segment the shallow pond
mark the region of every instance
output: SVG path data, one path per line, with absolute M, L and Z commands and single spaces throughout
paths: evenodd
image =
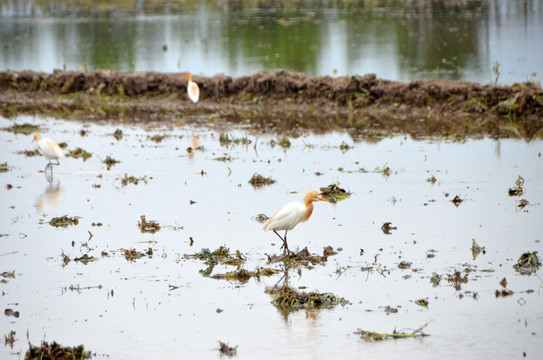
M 521 275 L 512 267 L 524 251 L 542 251 L 543 142 L 479 139 L 455 142 L 436 139 L 418 140 L 397 136 L 373 143 L 355 142 L 345 133 L 290 135 L 290 147 L 279 146 L 282 136 L 220 126 L 198 127 L 180 124 L 139 124 L 70 122 L 44 118 L 22 117 L 14 120 L 0 119 L 0 129 L 25 122 L 42 126 L 43 135 L 68 144 L 66 151 L 80 147 L 93 155 L 85 161 L 79 158 L 63 158 L 49 179 L 41 172 L 47 160 L 40 156 L 26 156 L 18 152 L 35 149 L 30 136 L 0 130 L 2 160 L 10 170 L 0 174 L 0 272 L 14 272 L 14 278 L 6 277 L 0 285 L 0 307 L 20 312 L 18 318 L 5 315 L 0 323 L 0 336 L 16 331 L 14 347 L 0 346 L 0 358 L 21 359 L 30 342 L 54 341 L 71 346 L 83 344 L 100 358 L 219 358 L 219 340 L 238 346 L 237 359 L 271 358 L 356 359 L 361 357 L 394 359 L 447 358 L 520 358 L 525 351 L 532 359 L 541 348 L 543 329 L 543 284 L 540 270 L 531 275 Z M 264 290 L 285 281 L 282 264 L 269 264 L 267 255 L 280 254 L 280 240 L 252 218 L 261 213 L 271 215 L 286 202 L 300 199 L 307 191 L 335 183 L 353 193 L 348 199 L 334 204 L 319 202 L 310 220 L 289 232 L 289 246 L 320 254 L 328 244 L 340 252 L 321 265 L 288 269 L 288 285 L 308 291 L 331 292 L 350 301 L 334 308 L 283 312 L 271 303 L 272 297 Z M 222 245 L 247 257 L 243 268 L 251 272 L 262 266 L 277 269 L 282 273 L 243 282 L 210 279 L 200 272 L 208 267 L 203 261 L 184 257 L 206 248 L 213 251 Z M 424 338 L 368 342 L 353 332 L 360 328 L 384 333 L 426 325 Z M 138 227 L 141 214 L 160 223 L 162 228 L 156 233 L 141 233 Z M 79 216 L 79 224 L 57 229 L 47 222 L 62 215 Z M 255 172 L 278 180 L 275 184 L 255 189 L 248 181 Z M 457 289 L 446 279 L 458 269 L 469 281 Z M 507 195 L 520 174 L 525 192 L 521 197 Z M 153 253 L 133 261 L 125 259 L 126 248 L 146 254 L 151 247 Z M 512 296 L 495 297 L 504 277 Z M 473 238 L 487 251 L 474 258 L 471 250 Z M 236 270 L 234 266 L 216 265 L 211 274 Z M 120 161 L 108 171 L 102 161 L 109 156 Z M 386 221 L 398 228 L 387 235 L 380 229 Z M 121 179 L 126 175 L 145 180 L 123 185 Z M 434 271 L 443 277 L 439 285 L 433 286 L 430 279 Z M 221 133 L 241 143 L 220 144 Z M 86 254 L 96 259 L 86 264 L 73 260 Z M 428 298 L 428 308 L 415 304 L 421 298 Z M 398 268 L 401 261 L 411 262 L 410 269 Z M 119 141 L 112 135 L 118 128 L 124 134 Z M 464 200 L 457 207 L 451 200 L 457 195 Z M 528 199 L 528 206 L 519 208 L 519 199 Z M 229 156 L 229 163 L 214 159 Z M 156 143 L 156 135 L 167 135 Z M 388 176 L 381 170 L 389 166 Z
M 113 6 L 111 1 L 93 1 L 92 5 L 79 1 L 0 1 L 0 70 L 37 70 L 49 72 L 59 69 L 77 70 L 84 66 L 90 70 L 110 68 L 125 71 L 191 72 L 207 76 L 222 73 L 236 77 L 263 71 L 274 72 L 278 69 L 292 70 L 313 75 L 359 75 L 375 72 L 379 78 L 406 81 L 417 79 L 440 79 L 473 81 L 485 84 L 496 81 L 502 85 L 542 79 L 543 67 L 540 60 L 543 56 L 543 0 L 413 1 L 248 1 L 122 1 Z

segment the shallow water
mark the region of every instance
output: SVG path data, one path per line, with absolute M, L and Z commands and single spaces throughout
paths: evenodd
M 254 74 L 259 71 L 293 70 L 313 75 L 328 75 L 332 76 L 376 73 L 379 78 L 394 80 L 432 79 L 465 80 L 486 84 L 496 81 L 502 84 L 542 79 L 543 67 L 540 60 L 543 56 L 543 0 L 510 1 L 506 0 L 471 1 L 377 1 L 339 2 L 201 1 L 176 2 L 164 1 L 123 1 L 114 6 L 109 2 L 95 1 L 93 6 L 81 6 L 82 2 L 34 1 L 0 1 L 0 70 L 37 70 L 49 72 L 58 69 L 78 70 L 85 65 L 89 70 L 111 68 L 126 71 L 191 72 L 207 76 L 222 73 L 235 77 Z M 499 77 L 493 69 L 497 62 Z
M 534 276 L 519 275 L 512 267 L 524 251 L 542 251 L 543 142 L 480 139 L 455 142 L 394 137 L 375 143 L 355 142 L 344 132 L 290 138 L 292 147 L 285 149 L 269 143 L 279 137 L 242 128 L 194 127 L 177 124 L 120 124 L 72 122 L 42 118 L 21 117 L 14 121 L 43 125 L 43 135 L 68 144 L 68 149 L 80 147 L 92 153 L 89 160 L 66 158 L 55 169 L 51 184 L 40 171 L 46 163 L 44 157 L 27 157 L 16 152 L 33 149 L 30 136 L 0 131 L 0 149 L 11 170 L 0 174 L 0 250 L 0 272 L 15 270 L 15 277 L 0 285 L 0 306 L 21 312 L 19 318 L 4 316 L 0 326 L 0 335 L 16 330 L 15 347 L 0 346 L 0 358 L 17 359 L 24 355 L 29 342 L 56 341 L 64 345 L 83 344 L 99 357 L 140 359 L 184 357 L 219 358 L 218 340 L 239 346 L 237 358 L 361 358 L 419 359 L 431 353 L 435 358 L 519 358 L 524 351 L 532 359 L 541 348 L 543 329 L 543 285 L 540 269 Z M 232 251 L 239 250 L 248 258 L 243 268 L 282 267 L 267 264 L 267 254 L 278 254 L 280 242 L 272 232 L 266 232 L 251 218 L 261 212 L 270 215 L 284 203 L 301 198 L 305 192 L 337 182 L 353 196 L 336 204 L 318 203 L 310 220 L 288 234 L 291 249 L 306 247 L 319 255 L 327 244 L 343 250 L 322 265 L 288 271 L 289 285 L 336 294 L 349 300 L 349 306 L 282 314 L 264 291 L 281 281 L 282 274 L 241 283 L 209 279 L 198 272 L 208 267 L 201 261 L 182 256 L 225 245 Z M 427 323 L 429 337 L 370 343 L 353 333 L 359 328 L 382 332 L 419 327 Z M 159 222 L 163 228 L 155 234 L 141 234 L 137 226 L 141 214 Z M 448 274 L 471 267 L 467 282 L 458 292 L 446 279 Z M 64 215 L 81 217 L 78 225 L 62 229 L 46 224 L 51 218 Z M 255 189 L 247 182 L 255 172 L 277 179 L 277 184 Z M 219 136 L 222 131 L 236 138 L 246 137 L 253 142 L 249 145 L 221 146 Z M 131 262 L 124 258 L 121 248 L 144 252 L 151 246 L 154 255 Z M 519 174 L 525 179 L 526 194 L 519 198 L 507 196 Z M 73 261 L 63 267 L 62 253 L 73 259 L 87 254 L 98 259 L 86 265 Z M 147 182 L 123 186 L 117 178 L 125 174 L 147 178 Z M 504 298 L 494 297 L 504 276 L 514 294 Z M 472 238 L 487 250 L 473 260 Z M 122 161 L 108 171 L 101 161 L 109 156 Z M 398 227 L 389 236 L 380 231 L 384 221 Z M 444 277 L 439 286 L 433 287 L 429 279 L 434 271 Z M 217 265 L 212 274 L 229 272 L 235 268 Z M 374 170 L 386 164 L 391 168 L 389 177 Z M 412 269 L 398 269 L 399 261 L 412 261 Z M 119 142 L 111 135 L 118 127 L 125 134 Z M 160 144 L 150 140 L 149 136 L 168 134 Z M 428 309 L 414 304 L 419 298 L 428 298 Z M 226 153 L 234 159 L 227 163 L 214 160 Z M 458 194 L 464 200 L 457 208 L 450 200 Z M 517 207 L 520 198 L 531 202 L 524 210 Z M 204 148 L 189 154 L 186 148 L 198 144 Z M 14 120 L 1 119 L 0 128 L 11 126 Z M 383 309 L 389 305 L 399 310 L 388 315 Z M 438 180 L 433 185 L 425 180 L 433 175 Z M 353 147 L 341 152 L 342 141 Z M 361 270 L 373 265 L 374 271 Z M 435 249 L 435 258 L 427 257 Z

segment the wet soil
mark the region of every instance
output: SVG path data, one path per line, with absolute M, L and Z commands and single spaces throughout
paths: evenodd
M 285 131 L 296 129 L 310 129 L 318 132 L 347 128 L 354 136 L 366 138 L 378 137 L 388 134 L 408 134 L 414 137 L 432 136 L 469 137 L 488 136 L 498 138 L 510 137 L 531 139 L 543 137 L 543 91 L 540 84 L 530 82 L 504 86 L 482 85 L 477 83 L 434 80 L 405 83 L 378 79 L 375 74 L 345 77 L 314 77 L 295 72 L 279 71 L 273 74 L 260 72 L 253 75 L 235 78 L 220 74 L 210 77 L 195 76 L 194 80 L 200 85 L 200 102 L 195 105 L 191 103 L 186 94 L 187 79 L 184 73 L 122 72 L 108 70 L 85 72 L 59 70 L 52 73 L 28 71 L 15 72 L 11 71 L 0 72 L 0 113 L 7 118 L 23 114 L 39 114 L 66 118 L 93 119 L 128 119 L 132 121 L 169 120 L 188 122 L 193 114 L 196 121 L 224 121 L 247 124 L 262 130 Z M 207 120 L 202 120 L 202 115 L 208 115 Z

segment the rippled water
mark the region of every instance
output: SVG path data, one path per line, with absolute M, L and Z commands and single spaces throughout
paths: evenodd
M 176 72 L 189 70 L 197 74 L 209 76 L 219 73 L 235 76 L 251 75 L 256 72 L 286 69 L 317 75 L 335 76 L 374 73 L 380 78 L 405 81 L 416 79 L 442 79 L 474 81 L 486 84 L 496 81 L 503 84 L 533 80 L 540 81 L 543 70 L 540 60 L 543 56 L 543 2 L 539 0 L 498 1 L 424 1 L 420 2 L 388 1 L 336 2 L 306 1 L 302 2 L 210 1 L 169 2 L 123 1 L 116 6 L 100 1 L 88 6 L 55 1 L 0 1 L 0 70 L 17 70 L 30 69 L 50 72 L 54 69 L 96 69 L 111 68 L 126 71 L 147 71 Z
M 80 147 L 93 154 L 87 161 L 67 157 L 55 168 L 52 183 L 40 171 L 46 163 L 43 157 L 28 157 L 17 152 L 33 149 L 31 136 L 0 131 L 1 153 L 10 170 L 0 174 L 0 272 L 15 270 L 15 276 L 0 284 L 0 306 L 21 312 L 19 319 L 2 315 L 0 336 L 16 330 L 15 347 L 0 346 L 0 358 L 21 359 L 30 342 L 55 341 L 65 345 L 83 344 L 100 358 L 219 358 L 218 340 L 239 346 L 237 358 L 356 359 L 361 357 L 398 359 L 443 358 L 503 358 L 536 357 L 541 347 L 543 304 L 541 270 L 531 276 L 518 274 L 512 267 L 524 251 L 542 251 L 543 142 L 480 139 L 457 142 L 391 137 L 375 143 L 355 142 L 345 133 L 291 137 L 289 149 L 272 143 L 281 138 L 241 128 L 189 127 L 176 124 L 121 124 L 72 122 L 36 117 L 25 117 L 12 120 L 0 119 L 0 129 L 22 121 L 43 125 L 43 134 L 68 145 L 68 151 Z M 313 253 L 320 253 L 325 245 L 343 249 L 321 266 L 289 270 L 290 286 L 334 293 L 349 300 L 350 304 L 329 309 L 284 313 L 276 309 L 265 289 L 281 281 L 281 274 L 244 283 L 213 280 L 200 274 L 207 266 L 200 260 L 185 259 L 184 255 L 225 245 L 246 255 L 245 269 L 282 266 L 267 264 L 267 255 L 280 253 L 278 239 L 251 218 L 261 212 L 270 215 L 284 203 L 301 198 L 306 191 L 336 183 L 353 193 L 350 198 L 337 204 L 317 203 L 311 219 L 288 234 L 291 249 L 307 247 Z M 423 326 L 430 337 L 370 343 L 353 333 L 359 328 L 383 332 Z M 163 228 L 155 234 L 141 234 L 137 226 L 141 214 L 159 222 Z M 80 217 L 79 225 L 61 229 L 46 224 L 51 218 L 64 215 Z M 255 171 L 278 180 L 276 184 L 256 189 L 247 183 Z M 446 280 L 448 274 L 469 269 L 468 282 L 458 291 Z M 121 250 L 134 248 L 145 253 L 151 247 L 154 253 L 132 262 L 125 259 Z M 252 141 L 249 145 L 220 145 L 220 133 Z M 527 192 L 521 197 L 507 196 L 520 174 Z M 63 266 L 62 253 L 73 259 L 87 254 L 98 259 L 86 265 L 73 261 Z M 503 298 L 494 296 L 504 276 L 513 295 Z M 126 175 L 146 178 L 147 182 L 122 186 L 118 178 Z M 102 162 L 108 155 L 122 161 L 108 171 Z M 473 259 L 472 238 L 487 250 Z M 439 286 L 433 287 L 429 279 L 434 271 L 444 277 Z M 380 227 L 388 221 L 398 228 L 385 236 Z M 234 267 L 216 266 L 212 274 L 231 271 Z M 428 309 L 414 304 L 419 298 L 428 298 Z M 398 269 L 400 261 L 412 262 L 411 269 Z M 150 139 L 153 135 L 168 135 L 159 144 Z M 112 135 L 117 128 L 125 134 L 119 142 Z M 465 200 L 457 207 L 450 201 L 457 195 Z M 377 171 L 387 165 L 391 169 L 388 177 Z M 530 202 L 523 210 L 517 207 L 521 198 Z M 200 144 L 201 150 L 188 153 L 186 148 Z M 398 309 L 397 313 L 386 314 L 386 305 Z M 214 160 L 228 154 L 232 162 Z M 433 184 L 427 181 L 432 175 L 438 180 Z

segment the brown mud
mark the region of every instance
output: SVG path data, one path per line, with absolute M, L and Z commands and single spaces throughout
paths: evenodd
M 365 138 L 381 137 L 390 134 L 408 134 L 414 137 L 427 136 L 517 138 L 533 139 L 543 137 L 543 91 L 540 84 L 530 82 L 504 86 L 485 85 L 467 82 L 434 80 L 405 83 L 379 79 L 373 74 L 346 77 L 315 77 L 293 72 L 279 71 L 273 74 L 260 72 L 250 76 L 234 78 L 221 74 L 210 77 L 193 77 L 200 87 L 200 103 L 192 104 L 186 94 L 187 78 L 184 73 L 125 72 L 107 70 L 86 72 L 56 70 L 52 74 L 32 71 L 0 71 L 0 115 L 12 117 L 22 114 L 33 114 L 90 120 L 99 119 L 137 121 L 215 122 L 220 121 L 250 125 L 258 129 L 281 132 L 296 129 L 308 129 L 318 132 L 340 129 L 349 130 L 354 136 Z

